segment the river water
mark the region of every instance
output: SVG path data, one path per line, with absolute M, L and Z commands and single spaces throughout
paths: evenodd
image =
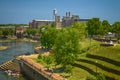
M 1 50 L 0 53 L 0 64 L 1 64 L 13 58 L 14 56 L 24 54 L 29 54 L 27 53 L 31 54 L 34 53 L 34 47 L 40 44 L 38 43 L 34 43 L 28 42 L 17 40 L 10 42 L 0 42 L 0 46 L 7 46 L 9 47 L 5 50 Z M 12 77 L 8 77 L 5 73 L 5 72 L 0 71 L 0 80 L 17 80 Z M 26 78 L 22 76 L 21 78 L 20 76 L 20 80 L 29 80 L 27 79 Z

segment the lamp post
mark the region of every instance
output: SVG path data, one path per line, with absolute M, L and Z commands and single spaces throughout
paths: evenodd
M 97 60 L 95 61 L 96 65 L 96 80 L 97 78 L 97 65 L 98 61 Z

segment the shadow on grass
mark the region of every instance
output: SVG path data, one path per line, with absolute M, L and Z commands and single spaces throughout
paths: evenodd
M 115 73 L 113 74 L 120 75 L 120 71 L 107 67 L 101 64 L 97 63 L 93 61 L 83 59 L 79 59 L 79 61 L 91 64 L 96 66 L 108 72 Z
M 96 55 L 88 54 L 87 53 L 86 57 L 96 59 L 104 61 L 110 63 L 119 67 L 120 67 L 120 62 L 118 61 L 113 60 L 105 57 Z
M 85 70 L 91 74 L 95 76 L 98 74 L 91 69 L 85 66 L 75 63 L 74 65 L 73 63 L 73 66 L 81 68 Z M 106 79 L 109 80 L 116 80 L 113 78 L 105 75 Z

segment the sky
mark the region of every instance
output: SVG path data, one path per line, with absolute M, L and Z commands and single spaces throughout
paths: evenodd
M 57 13 L 61 18 L 66 15 L 66 12 L 71 12 L 71 15 L 78 15 L 83 19 L 96 17 L 100 18 L 101 22 L 103 20 L 107 20 L 112 24 L 117 21 L 120 21 L 120 0 L 0 0 L 0 24 L 29 24 L 29 22 L 35 19 L 42 20 L 52 20 L 53 18 L 53 10 L 56 9 L 57 11 Z

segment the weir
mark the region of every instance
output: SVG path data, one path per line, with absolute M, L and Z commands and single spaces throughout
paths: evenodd
M 20 67 L 19 64 L 14 62 L 14 59 L 12 59 L 0 65 L 0 70 L 3 71 L 10 70 L 14 70 L 18 72 L 20 71 Z
M 57 73 L 53 73 L 48 71 L 47 68 L 44 67 L 28 58 L 29 57 L 24 56 L 20 56 L 18 57 L 17 57 L 6 62 L 0 65 L 0 70 L 5 71 L 9 70 L 19 72 L 24 75 L 30 80 L 66 80 L 58 74 Z

